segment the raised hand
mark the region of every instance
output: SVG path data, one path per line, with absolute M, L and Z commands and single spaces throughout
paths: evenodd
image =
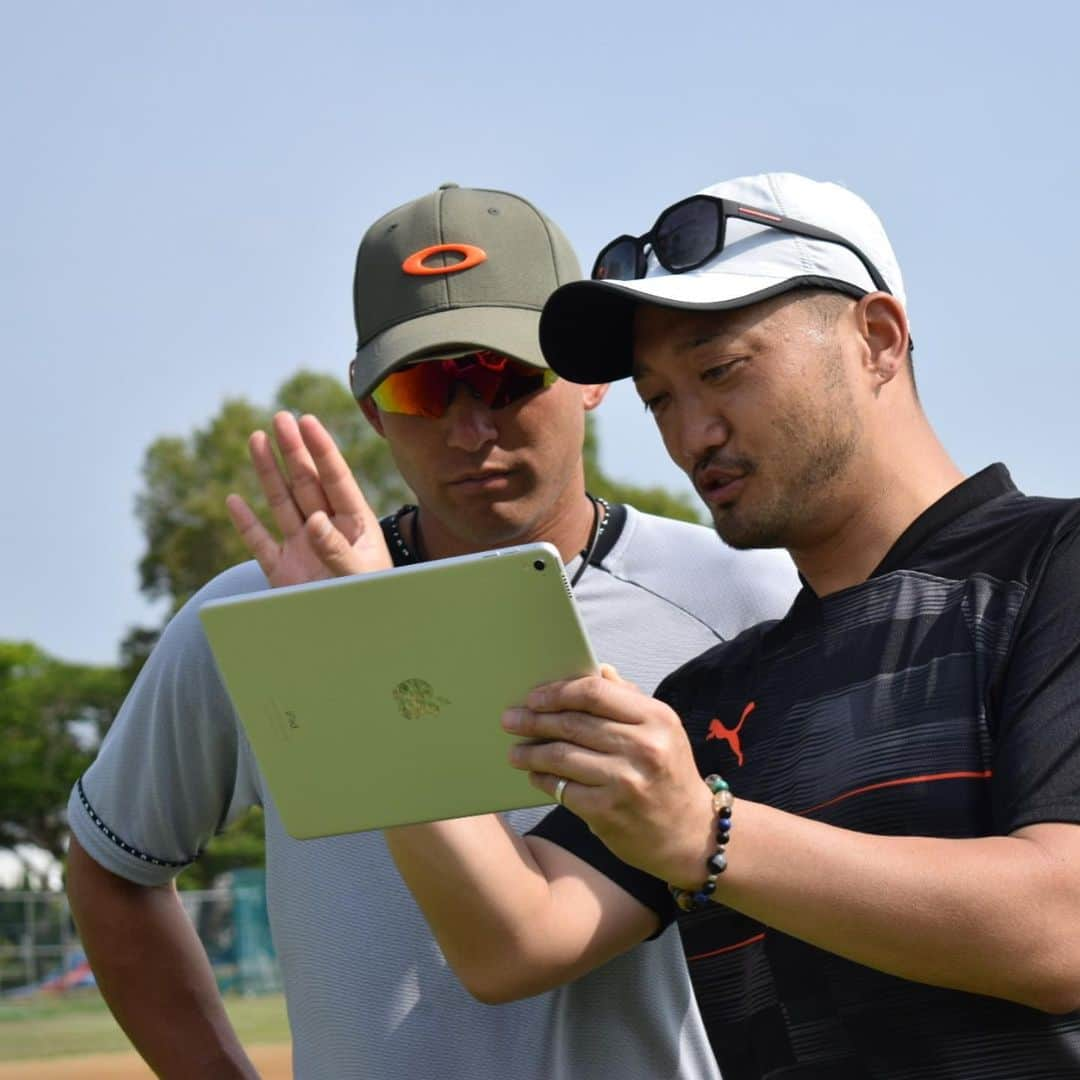
M 307 414 L 298 420 L 290 413 L 282 411 L 273 416 L 273 434 L 285 466 L 283 471 L 274 455 L 270 437 L 260 430 L 249 438 L 249 453 L 281 538 L 275 538 L 240 495 L 230 494 L 225 501 L 230 517 L 244 543 L 273 586 L 290 585 L 332 577 L 390 568 L 393 564 L 380 527 L 357 482 L 331 436 L 316 417 Z

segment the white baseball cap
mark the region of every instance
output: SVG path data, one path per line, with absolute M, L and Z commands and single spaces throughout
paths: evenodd
M 885 230 L 874 211 L 858 195 L 835 183 L 814 181 L 793 173 L 770 173 L 719 182 L 696 194 L 729 201 L 751 217 L 726 216 L 723 250 L 692 270 L 673 273 L 661 265 L 650 243 L 646 251 L 645 276 L 634 280 L 598 280 L 571 282 L 556 290 L 544 306 L 539 329 L 541 346 L 549 365 L 561 376 L 578 383 L 609 382 L 631 373 L 633 311 L 640 302 L 693 310 L 725 310 L 751 305 L 796 288 L 823 288 L 859 297 L 881 289 L 861 257 L 841 242 L 796 234 L 767 221 L 772 215 L 836 234 L 863 254 L 893 297 L 906 304 L 902 275 Z

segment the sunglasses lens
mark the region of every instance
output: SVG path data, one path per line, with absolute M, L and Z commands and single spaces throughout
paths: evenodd
M 444 414 L 448 403 L 451 378 L 441 366 L 442 361 L 418 363 L 391 373 L 372 392 L 372 397 L 378 407 L 385 412 L 436 418 Z
M 445 415 L 456 384 L 464 382 L 476 398 L 492 409 L 501 408 L 552 384 L 558 378 L 552 370 L 539 368 L 486 350 L 458 358 L 426 360 L 390 374 L 371 393 L 378 408 L 386 412 L 435 418 Z
M 638 247 L 636 241 L 629 237 L 623 237 L 614 241 L 601 251 L 594 265 L 591 279 L 598 280 L 635 280 L 638 276 Z
M 483 381 L 485 385 L 477 387 L 478 395 L 493 409 L 502 408 L 551 385 L 556 377 L 554 372 L 507 359 L 506 367 L 494 379 L 485 374 Z
M 678 272 L 692 268 L 706 261 L 717 249 L 720 226 L 720 207 L 708 199 L 692 199 L 666 211 L 657 222 L 653 232 L 652 246 L 661 264 L 671 272 Z
M 552 384 L 557 376 L 549 369 L 539 368 L 490 351 L 482 351 L 470 356 L 452 362 L 455 366 L 454 377 L 468 385 L 477 398 L 494 410 L 504 407 Z

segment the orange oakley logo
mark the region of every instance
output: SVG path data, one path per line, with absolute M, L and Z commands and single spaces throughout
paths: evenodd
M 476 245 L 451 243 L 429 246 L 409 256 L 402 264 L 402 270 L 408 274 L 418 276 L 440 275 L 459 272 L 473 267 L 487 260 L 487 253 Z M 425 265 L 427 259 L 442 253 L 455 253 L 462 256 L 461 261 L 444 266 L 431 266 Z
M 750 702 L 745 707 L 736 726 L 728 729 L 719 719 L 711 719 L 705 741 L 719 739 L 727 742 L 737 759 L 737 764 L 741 767 L 744 761 L 744 757 L 741 745 L 740 733 L 742 727 L 749 715 L 756 707 L 756 702 Z

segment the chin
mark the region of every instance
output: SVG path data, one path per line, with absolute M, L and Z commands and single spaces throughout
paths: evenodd
M 713 511 L 714 529 L 722 541 L 730 547 L 737 550 L 747 550 L 786 547 L 786 531 L 778 523 L 765 521 L 751 521 L 741 520 L 730 513 L 718 509 Z
M 529 531 L 529 519 L 520 513 L 520 508 L 513 505 L 501 505 L 495 504 L 485 514 L 471 514 L 467 519 L 460 521 L 460 531 L 462 535 L 470 536 L 477 546 L 490 547 L 501 545 L 511 545 L 524 542 L 521 537 Z

